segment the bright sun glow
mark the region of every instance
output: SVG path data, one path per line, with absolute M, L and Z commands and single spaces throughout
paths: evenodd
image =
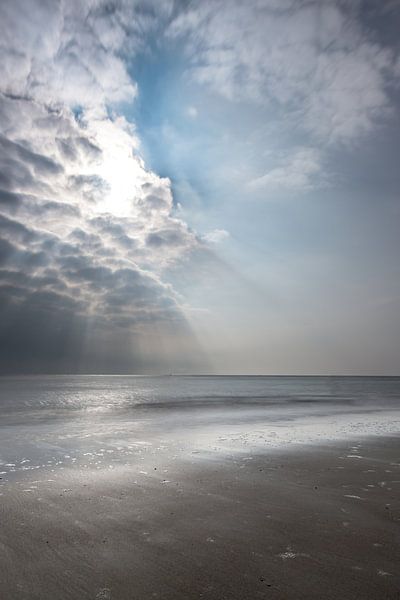
M 105 212 L 109 212 L 118 216 L 125 216 L 131 213 L 131 199 L 138 195 L 140 184 L 140 168 L 136 161 L 130 156 L 118 151 L 118 148 L 116 152 L 111 151 L 102 163 L 100 167 L 99 174 L 105 181 L 109 187 L 109 190 L 100 204 L 99 209 Z
M 97 208 L 101 212 L 109 212 L 117 216 L 126 216 L 132 213 L 132 198 L 141 196 L 141 186 L 143 182 L 143 175 L 144 165 L 140 158 L 134 155 L 136 148 L 137 141 L 129 127 L 123 118 L 113 122 L 106 120 L 96 121 L 94 135 L 103 151 L 100 162 L 96 166 L 96 174 L 105 182 L 107 190 Z

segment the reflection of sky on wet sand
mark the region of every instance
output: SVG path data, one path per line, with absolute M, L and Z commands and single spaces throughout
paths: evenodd
M 0 383 L 1 401 L 0 484 L 43 469 L 50 473 L 75 469 L 91 472 L 129 467 L 139 477 L 143 477 L 158 464 L 162 472 L 169 462 L 178 459 L 221 458 L 225 455 L 263 451 L 290 445 L 324 442 L 343 438 L 400 432 L 400 412 L 396 404 L 399 380 L 338 380 L 303 378 L 209 378 L 52 377 L 35 378 L 4 378 Z

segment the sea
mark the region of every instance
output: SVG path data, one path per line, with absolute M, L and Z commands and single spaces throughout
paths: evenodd
M 45 469 L 51 472 L 75 468 L 97 470 L 118 468 L 156 454 L 169 460 L 201 458 L 207 460 L 218 460 L 241 453 L 272 452 L 284 446 L 296 448 L 330 443 L 340 439 L 360 440 L 366 437 L 381 435 L 397 436 L 400 432 L 400 377 L 218 376 L 50 375 L 46 376 L 4 376 L 0 378 L 0 483 Z

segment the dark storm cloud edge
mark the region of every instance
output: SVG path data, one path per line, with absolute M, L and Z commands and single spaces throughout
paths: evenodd
M 139 3 L 124 4 L 124 17 L 131 16 L 129 31 L 109 3 L 83 1 L 66 3 L 37 0 L 28 6 L 24 2 L 2 3 L 1 22 L 0 157 L 0 300 L 2 315 L 0 330 L 0 370 L 130 370 L 143 367 L 142 353 L 138 346 L 144 343 L 155 368 L 162 363 L 158 337 L 171 338 L 169 352 L 174 353 L 174 344 L 191 336 L 180 306 L 180 299 L 171 286 L 163 281 L 162 270 L 176 260 L 200 249 L 201 243 L 183 221 L 173 215 L 173 205 L 169 182 L 146 170 L 136 154 L 136 141 L 127 123 L 107 108 L 117 101 L 134 99 L 136 89 L 119 54 L 122 45 L 133 54 L 142 42 L 142 33 L 155 22 L 150 11 L 142 11 Z M 127 214 L 117 216 L 101 206 L 110 191 L 110 183 L 101 175 L 104 153 L 114 143 L 124 144 L 140 181 L 129 197 Z
M 61 163 L 2 138 L 0 144 L 1 181 L 0 200 L 0 299 L 3 318 L 0 333 L 1 358 L 4 370 L 15 369 L 20 360 L 24 371 L 29 363 L 40 364 L 40 357 L 47 363 L 59 358 L 75 364 L 82 350 L 87 327 L 90 322 L 89 345 L 101 339 L 103 344 L 110 344 L 110 339 L 125 338 L 129 330 L 139 335 L 148 327 L 167 325 L 185 333 L 186 326 L 175 292 L 156 275 L 157 257 L 154 248 L 163 253 L 172 246 L 185 252 L 197 244 L 195 237 L 184 224 L 165 215 L 154 231 L 146 232 L 148 213 L 156 208 L 169 211 L 168 203 L 160 196 L 156 185 L 145 183 L 143 196 L 137 200 L 137 218 L 119 218 L 109 214 L 89 216 L 75 203 L 52 200 L 52 187 L 61 174 L 69 190 L 71 177 L 66 177 Z M 89 206 L 101 186 L 97 177 L 77 177 L 73 179 L 72 194 L 80 195 Z M 54 220 L 64 224 L 58 234 L 49 231 L 46 225 Z M 132 357 L 127 339 L 122 346 L 127 353 L 124 362 L 126 368 Z M 93 153 L 93 144 L 82 144 L 80 135 L 78 144 Z M 32 102 L 25 100 L 17 103 L 28 107 Z M 0 97 L 0 105 L 8 100 Z

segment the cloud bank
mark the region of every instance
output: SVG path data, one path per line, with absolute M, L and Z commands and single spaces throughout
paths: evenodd
M 150 2 L 143 9 L 140 2 L 121 4 L 119 10 L 110 3 L 87 1 L 64 2 L 37 0 L 30 2 L 3 2 L 0 7 L 1 39 L 0 62 L 0 300 L 2 315 L 0 330 L 0 357 L 3 370 L 141 369 L 147 355 L 151 356 L 152 368 L 167 368 L 168 360 L 193 341 L 181 309 L 181 299 L 171 286 L 163 281 L 163 270 L 196 250 L 199 240 L 183 221 L 175 216 L 170 181 L 146 169 L 138 153 L 138 144 L 133 126 L 118 114 L 118 103 L 135 101 L 136 88 L 127 71 L 123 53 L 133 53 L 143 40 L 143 30 L 151 28 L 154 20 Z M 167 2 L 157 10 L 169 10 Z

